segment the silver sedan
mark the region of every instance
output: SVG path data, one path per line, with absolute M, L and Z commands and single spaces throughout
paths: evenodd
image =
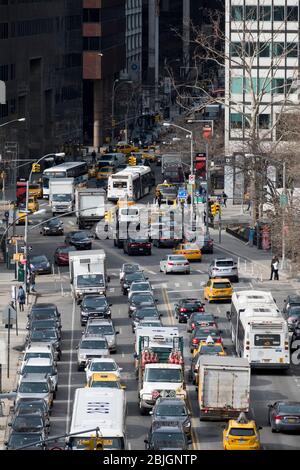
M 160 262 L 160 271 L 166 273 L 164 274 L 173 273 L 183 273 L 190 274 L 190 264 L 189 262 L 184 255 L 166 255 Z

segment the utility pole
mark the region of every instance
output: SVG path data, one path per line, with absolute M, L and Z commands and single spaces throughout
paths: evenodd
M 185 72 L 185 77 L 186 77 L 190 62 L 190 4 L 191 0 L 183 0 L 182 4 L 183 12 L 183 61 Z
M 155 107 L 154 105 L 155 112 L 159 111 L 159 79 L 159 28 L 160 6 L 160 0 L 156 0 L 155 11 Z
M 286 205 L 284 200 L 284 203 L 282 209 L 282 258 L 281 269 L 283 270 L 285 267 L 285 254 L 286 250 L 285 237 L 285 209 Z M 286 163 L 284 160 L 283 165 L 283 191 L 284 199 L 286 199 Z

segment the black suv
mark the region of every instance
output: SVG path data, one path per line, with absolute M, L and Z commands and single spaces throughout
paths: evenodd
M 189 441 L 191 441 L 191 414 L 188 409 L 186 405 L 185 401 L 180 398 L 159 397 L 156 402 L 150 414 L 152 417 L 152 422 L 170 422 L 174 424 L 179 423 L 183 428 L 186 434 Z
M 152 249 L 152 244 L 149 240 L 145 239 L 135 239 L 129 238 L 129 239 L 123 241 L 123 251 L 129 255 L 151 255 Z
M 80 250 L 86 250 L 84 249 L 90 250 L 92 247 L 92 234 L 86 231 L 73 231 L 69 233 L 68 233 L 66 237 L 65 238 L 65 242 L 67 245 L 71 245 Z
M 180 324 L 182 322 L 187 323 L 187 322 L 193 312 L 204 312 L 204 307 L 203 303 L 199 300 L 194 298 L 186 298 L 184 299 L 180 299 L 175 305 L 175 318 L 177 318 Z
M 144 273 L 140 271 L 141 272 L 137 272 L 125 274 L 121 281 L 121 287 L 123 295 L 126 295 L 128 292 L 133 281 L 134 282 L 139 282 L 137 281 L 143 282 L 147 280 L 149 278 L 145 277 Z
M 80 306 L 81 322 L 82 326 L 86 324 L 89 318 L 111 318 L 111 312 L 110 308 L 113 304 L 109 304 L 105 295 L 95 295 L 91 294 L 89 295 L 85 295 Z
M 63 223 L 62 223 L 60 219 L 51 219 L 43 225 L 41 229 L 40 233 L 44 235 L 63 235 L 64 233 Z
M 148 435 L 148 439 L 144 439 L 146 450 L 188 450 L 189 448 L 188 439 L 182 425 L 177 422 L 163 421 L 159 421 L 157 422 L 153 422 Z

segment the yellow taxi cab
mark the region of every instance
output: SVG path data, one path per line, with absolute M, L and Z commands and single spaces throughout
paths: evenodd
M 98 170 L 97 176 L 97 180 L 100 180 L 107 179 L 115 172 L 115 168 L 111 166 L 104 166 Z
M 37 197 L 29 196 L 28 199 L 28 210 L 32 213 L 33 213 L 39 210 L 39 204 L 36 198 Z
M 93 373 L 90 377 L 88 382 L 87 383 L 86 387 L 90 388 L 99 387 L 110 388 L 125 389 L 126 387 L 127 386 L 121 384 L 120 379 L 116 374 L 112 373 Z
M 91 165 L 88 170 L 88 177 L 89 179 L 94 178 L 98 175 L 97 174 L 98 169 L 96 163 L 95 165 Z
M 224 450 L 260 450 L 261 446 L 259 430 L 263 428 L 257 426 L 255 420 L 248 420 L 245 413 L 241 413 L 237 420 L 231 420 L 230 419 L 223 432 L 223 446 Z
M 32 196 L 38 198 L 42 198 L 43 193 L 42 192 L 42 188 L 40 184 L 36 183 L 33 183 L 29 185 L 29 196 Z
M 25 225 L 26 219 L 26 215 L 25 204 L 24 207 L 18 209 L 16 213 L 16 224 L 19 225 Z
M 123 143 L 117 145 L 117 151 L 123 153 L 127 155 L 133 152 L 138 152 L 139 150 L 139 148 L 129 144 Z
M 216 300 L 230 300 L 233 293 L 233 289 L 230 280 L 226 278 L 217 278 L 209 280 L 204 288 L 204 299 L 210 302 Z
M 200 248 L 199 247 L 196 243 L 182 243 L 184 244 L 180 244 L 175 248 L 173 249 L 173 253 L 176 254 L 183 254 L 189 261 L 192 260 L 201 261 L 202 257 L 202 253 Z
M 173 184 L 166 183 L 162 183 L 157 185 L 155 191 L 155 195 L 156 197 L 160 194 L 161 190 L 161 189 L 166 188 L 172 187 L 175 185 Z
M 132 152 L 131 155 L 133 156 L 140 157 L 142 159 L 148 160 L 152 162 L 155 162 L 157 158 L 155 154 L 151 152 Z
M 197 354 L 202 355 L 227 356 L 225 355 L 227 355 L 221 342 L 215 342 L 211 336 L 207 336 L 209 337 L 204 341 L 200 341 L 198 348 L 199 349 L 194 349 L 193 354 L 194 358 Z

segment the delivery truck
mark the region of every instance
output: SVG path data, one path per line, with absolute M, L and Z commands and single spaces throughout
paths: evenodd
M 200 413 L 200 420 L 221 420 L 234 418 L 238 417 L 241 412 L 247 413 L 249 410 L 250 384 L 250 365 L 247 359 L 243 358 L 226 356 L 212 356 L 204 355 L 199 357 L 198 398 Z
M 74 178 L 54 178 L 49 180 L 49 203 L 54 217 L 58 213 L 67 213 L 73 211 L 74 205 Z
M 92 226 L 103 218 L 105 214 L 105 204 L 106 194 L 105 190 L 101 189 L 89 188 L 82 189 L 78 188 L 75 194 L 76 216 L 79 229 L 83 229 Z
M 163 154 L 162 157 L 162 169 L 161 167 L 162 174 L 164 174 L 166 167 L 171 164 L 176 164 L 181 165 L 182 163 L 182 155 L 179 153 L 174 153 L 170 154 Z
M 107 274 L 106 263 L 106 255 L 104 250 L 99 250 L 79 251 L 69 252 L 69 267 L 71 287 L 73 296 L 79 304 L 85 294 L 102 294 L 106 295 L 107 284 L 110 280 Z

